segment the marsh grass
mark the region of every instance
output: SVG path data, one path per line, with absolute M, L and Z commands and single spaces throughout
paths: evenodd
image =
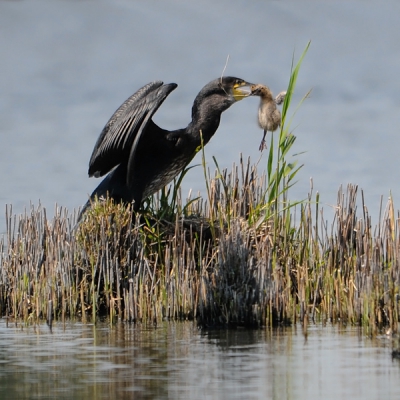
M 361 216 L 356 213 L 358 187 L 350 186 L 339 191 L 334 222 L 328 226 L 319 207 L 318 197 L 299 206 L 298 224 L 282 214 L 277 218 L 258 224 L 249 222 L 249 209 L 256 207 L 263 195 L 266 179 L 249 163 L 241 163 L 230 172 L 223 171 L 224 182 L 218 177 L 209 181 L 211 205 L 200 199 L 190 202 L 185 215 L 176 215 L 173 221 L 143 219 L 133 222 L 130 209 L 112 201 L 96 202 L 78 228 L 74 230 L 76 215 L 69 215 L 65 209 L 56 208 L 54 217 L 50 221 L 40 206 L 18 217 L 7 208 L 7 233 L 0 243 L 0 306 L 3 315 L 30 323 L 49 318 L 49 308 L 54 319 L 78 318 L 92 321 L 100 317 L 109 317 L 110 321 L 120 320 L 153 323 L 166 319 L 196 319 L 201 326 L 264 326 L 301 321 L 339 322 L 360 325 L 372 334 L 387 326 L 396 332 L 399 319 L 400 256 L 399 215 L 395 215 L 393 200 L 382 210 L 378 225 L 373 230 L 366 206 L 362 203 Z M 215 218 L 213 232 L 208 222 L 211 215 Z
M 299 168 L 295 161 L 288 161 L 288 155 L 296 139 L 289 129 L 286 116 L 299 68 L 298 63 L 292 70 L 287 99 L 283 107 L 283 122 L 275 152 L 273 135 L 266 170 L 261 172 L 248 160 L 241 159 L 230 171 L 221 169 L 214 158 L 216 171 L 213 175 L 202 157 L 207 197 L 181 199 L 180 184 L 187 170 L 170 186 L 146 201 L 140 215 L 134 216 L 129 206 L 114 203 L 110 200 L 94 202 L 81 222 L 76 226 L 77 215 L 56 206 L 53 219 L 48 219 L 45 208 L 33 207 L 22 215 L 16 216 L 10 207 L 6 207 L 6 235 L 0 239 L 0 310 L 10 320 L 21 320 L 28 324 L 47 319 L 50 326 L 52 321 L 73 318 L 95 322 L 98 318 L 155 324 L 164 319 L 179 320 L 190 319 L 205 327 L 222 326 L 260 327 L 294 323 L 299 320 L 305 325 L 310 321 L 354 324 L 362 326 L 372 335 L 387 326 L 397 333 L 399 320 L 400 280 L 400 215 L 396 215 L 392 198 L 380 213 L 378 224 L 374 229 L 361 191 L 361 213 L 357 213 L 358 187 L 350 185 L 339 190 L 334 219 L 330 226 L 325 220 L 319 202 L 319 195 L 311 192 L 305 201 L 289 202 L 288 194 Z

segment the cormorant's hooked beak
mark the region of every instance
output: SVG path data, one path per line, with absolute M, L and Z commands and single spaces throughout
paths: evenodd
M 252 83 L 248 83 L 248 82 L 243 81 L 239 83 L 236 83 L 233 87 L 233 96 L 237 102 L 238 101 L 253 94 L 251 89 L 253 85 Z

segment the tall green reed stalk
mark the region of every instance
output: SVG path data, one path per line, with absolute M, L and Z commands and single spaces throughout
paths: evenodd
M 273 216 L 277 227 L 277 219 L 279 214 L 299 203 L 300 202 L 289 203 L 288 198 L 288 191 L 295 183 L 295 177 L 303 165 L 298 165 L 298 160 L 289 162 L 286 158 L 296 140 L 296 136 L 290 131 L 291 122 L 294 115 L 289 119 L 288 116 L 288 111 L 291 104 L 301 65 L 311 43 L 309 41 L 306 47 L 295 67 L 293 58 L 292 62 L 291 73 L 285 98 L 282 109 L 282 120 L 278 140 L 277 148 L 275 150 L 274 133 L 271 134 L 271 138 L 267 163 L 267 188 L 265 194 L 265 202 L 256 210 L 256 215 L 262 215 L 262 221 L 268 220 Z M 308 97 L 309 91 L 301 100 L 296 108 L 295 113 L 302 103 Z

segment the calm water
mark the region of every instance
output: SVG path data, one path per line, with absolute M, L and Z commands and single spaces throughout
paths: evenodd
M 67 398 L 82 399 L 138 398 L 143 399 L 308 399 L 398 399 L 400 395 L 400 361 L 391 359 L 391 341 L 384 338 L 371 340 L 364 337 L 355 329 L 341 329 L 337 327 L 309 328 L 306 336 L 299 326 L 270 332 L 237 330 L 201 333 L 191 323 L 165 324 L 157 328 L 143 329 L 133 325 L 99 326 L 72 324 L 56 326 L 51 334 L 46 326 L 25 329 L 5 326 L 5 320 L 0 320 L 0 397 L 11 399 Z
M 40 200 L 51 215 L 55 202 L 71 210 L 83 204 L 99 181 L 87 178 L 87 166 L 95 141 L 108 118 L 125 99 L 145 83 L 157 79 L 180 84 L 157 113 L 155 119 L 161 126 L 172 129 L 188 125 L 193 98 L 204 84 L 221 75 L 228 54 L 231 58 L 225 73 L 241 77 L 249 81 L 266 83 L 276 92 L 286 88 L 293 52 L 297 60 L 309 39 L 313 42 L 300 72 L 296 102 L 312 87 L 312 95 L 299 110 L 292 125 L 298 138 L 294 152 L 306 152 L 297 158 L 305 165 L 290 196 L 293 200 L 307 197 L 310 176 L 314 181 L 314 191 L 318 190 L 327 212 L 335 202 L 339 184 L 356 183 L 364 189 L 370 213 L 377 217 L 380 195 L 384 195 L 384 205 L 391 189 L 395 199 L 400 199 L 400 190 L 397 179 L 400 117 L 400 79 L 399 25 L 400 3 L 396 0 L 382 2 L 364 1 L 221 1 L 204 0 L 195 2 L 171 1 L 43 1 L 0 1 L 0 232 L 4 232 L 4 204 L 13 204 L 14 212 L 22 212 L 32 201 L 36 206 Z M 256 162 L 260 155 L 258 148 L 262 134 L 256 123 L 258 100 L 253 98 L 240 102 L 224 113 L 219 131 L 207 147 L 207 157 L 212 168 L 212 156 L 216 156 L 221 166 L 229 168 L 238 161 L 240 153 Z M 190 189 L 204 191 L 203 173 L 196 167 L 185 179 L 184 196 Z M 260 159 L 260 169 L 266 168 L 266 154 Z

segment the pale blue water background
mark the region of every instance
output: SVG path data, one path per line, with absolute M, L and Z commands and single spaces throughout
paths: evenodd
M 228 54 L 230 58 L 225 74 L 241 77 L 249 81 L 266 83 L 276 92 L 287 87 L 293 51 L 296 61 L 310 39 L 312 44 L 301 69 L 295 99 L 296 103 L 312 87 L 312 94 L 297 113 L 292 125 L 298 138 L 294 149 L 294 153 L 307 151 L 297 158 L 305 165 L 290 196 L 292 200 L 306 198 L 311 176 L 327 210 L 335 203 L 339 184 L 355 183 L 365 190 L 367 205 L 376 222 L 381 194 L 385 205 L 390 189 L 396 202 L 400 197 L 397 178 L 400 116 L 400 81 L 397 76 L 400 66 L 400 3 L 396 1 L 212 1 L 47 1 L 32 0 L 28 1 L 0 1 L 0 232 L 4 232 L 4 204 L 12 204 L 16 214 L 39 201 L 52 213 L 55 203 L 71 210 L 82 205 L 100 180 L 87 178 L 88 161 L 97 137 L 110 116 L 124 100 L 145 83 L 157 79 L 180 84 L 157 113 L 155 119 L 161 126 L 172 129 L 187 126 L 193 99 L 204 84 L 221 75 Z M 221 166 L 229 168 L 238 161 L 240 153 L 256 162 L 260 155 L 258 147 L 262 134 L 256 123 L 258 98 L 250 98 L 236 104 L 223 115 L 220 129 L 205 150 L 212 170 L 212 155 L 217 158 Z M 205 193 L 202 168 L 196 168 L 185 178 L 183 195 L 191 189 Z M 261 170 L 266 163 L 265 153 L 260 162 Z
M 8 329 L 4 320 L 0 320 L 0 398 L 5 399 L 204 399 L 322 399 L 327 400 L 350 399 L 374 400 L 378 399 L 393 400 L 400 398 L 400 360 L 391 358 L 391 340 L 383 336 L 373 340 L 364 337 L 356 328 L 324 327 L 309 326 L 306 333 L 298 326 L 270 331 L 241 330 L 201 332 L 191 323 L 164 323 L 156 328 L 148 328 L 127 324 L 108 325 L 99 323 L 97 327 L 77 323 L 57 324 L 51 334 L 45 325 L 26 328 L 9 324 Z

